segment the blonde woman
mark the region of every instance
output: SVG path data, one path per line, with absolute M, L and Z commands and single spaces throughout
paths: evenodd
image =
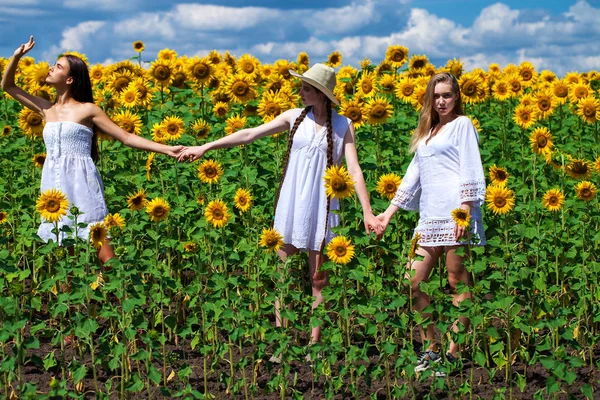
M 470 119 L 464 115 L 457 79 L 451 73 L 440 73 L 433 76 L 428 83 L 418 126 L 410 140 L 410 149 L 415 155 L 394 198 L 386 211 L 377 216 L 386 228 L 392 217 L 400 208 L 420 212 L 420 218 L 414 234 L 419 236 L 417 255 L 423 256 L 423 260 L 410 260 L 408 266 L 413 272 L 410 276 L 415 309 L 422 311 L 431 303 L 429 297 L 420 290 L 420 282 L 428 280 L 431 272 L 440 257 L 445 254 L 449 283 L 454 292 L 458 283 L 470 284 L 469 274 L 463 264 L 463 257 L 455 253 L 460 246 L 486 244 L 480 207 L 484 202 L 486 185 L 478 145 L 478 135 Z M 423 342 L 429 342 L 429 347 L 419 354 L 419 362 L 414 371 L 423 371 L 441 360 L 439 345 L 435 341 L 433 323 L 424 328 L 419 327 Z M 452 211 L 458 208 L 468 211 L 471 217 L 468 227 L 459 226 L 452 217 Z M 452 341 L 445 356 L 450 362 L 458 359 L 458 345 Z M 468 292 L 454 295 L 453 301 L 455 305 L 472 296 Z M 463 324 L 468 324 L 467 318 L 460 318 Z M 455 322 L 453 330 L 459 329 Z
M 250 143 L 260 138 L 289 130 L 288 148 L 284 159 L 282 179 L 276 196 L 274 228 L 283 235 L 284 246 L 277 252 L 282 260 L 301 250 L 309 253 L 310 278 L 314 300 L 312 307 L 316 308 L 324 300 L 321 291 L 328 283 L 328 272 L 318 270 L 326 257 L 323 252 L 324 247 L 334 236 L 331 229 L 339 224 L 339 217 L 330 211 L 339 209 L 337 199 L 327 200 L 323 178 L 327 167 L 340 164 L 344 156 L 350 174 L 356 186 L 356 192 L 363 209 L 365 228 L 368 235 L 372 229 L 377 233 L 381 232 L 381 224 L 372 213 L 367 191 L 357 155 L 353 125 L 349 119 L 338 114 L 332 108 L 332 103 L 339 104 L 333 93 L 336 79 L 334 70 L 322 64 L 316 64 L 302 75 L 293 71 L 289 72 L 303 81 L 299 94 L 305 107 L 286 111 L 267 123 L 257 127 L 242 130 L 201 146 L 188 148 L 179 156 L 179 160 L 197 160 L 210 150 L 232 147 Z M 320 327 L 313 327 L 311 333 L 310 343 L 319 342 L 321 332 Z M 278 303 L 276 304 L 276 325 L 282 326 Z

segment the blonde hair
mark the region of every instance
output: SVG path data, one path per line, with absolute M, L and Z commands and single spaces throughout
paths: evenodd
M 440 121 L 439 116 L 434 109 L 433 102 L 435 86 L 439 83 L 450 83 L 454 94 L 458 96 L 454 106 L 453 112 L 458 115 L 464 115 L 460 91 L 457 79 L 454 75 L 448 72 L 443 72 L 435 75 L 429 80 L 423 100 L 423 107 L 420 116 L 418 125 L 411 138 L 409 146 L 409 151 L 414 154 L 420 142 L 428 135 L 431 128 L 436 126 Z

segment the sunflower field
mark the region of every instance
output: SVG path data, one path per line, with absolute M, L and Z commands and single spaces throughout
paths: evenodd
M 537 71 L 529 62 L 466 71 L 458 58 L 436 68 L 425 55 L 411 55 L 406 47 L 390 46 L 379 65 L 365 59 L 357 68 L 342 64 L 342 55 L 334 51 L 326 62 L 337 70 L 338 112 L 354 121 L 358 152 L 375 214 L 385 211 L 411 159 L 407 145 L 417 121 L 429 76 L 443 70 L 458 76 L 466 111 L 480 134 L 480 149 L 489 184 L 483 212 L 488 245 L 465 252 L 467 268 L 472 278 L 471 299 L 453 306 L 443 262 L 421 286 L 433 301 L 426 311 L 432 314 L 443 346 L 452 338 L 461 345 L 461 360 L 441 378 L 429 371 L 416 374 L 417 327 L 427 319 L 413 309 L 406 271 L 418 214 L 399 211 L 381 241 L 365 235 L 360 204 L 350 189 L 341 201 L 339 238 L 328 247 L 331 285 L 323 291 L 327 303 L 313 311 L 306 254 L 294 255 L 282 266 L 273 250 L 282 240 L 271 228 L 276 191 L 281 178 L 287 135 L 274 136 L 232 149 L 213 151 L 196 163 L 179 163 L 164 156 L 133 150 L 100 134 L 98 168 L 103 178 L 109 217 L 91 229 L 90 240 L 82 240 L 67 229 L 66 247 L 41 241 L 36 234 L 41 215 L 57 218 L 71 206 L 56 192 L 39 194 L 40 173 L 45 160 L 42 118 L 0 91 L 0 394 L 4 398 L 304 398 L 598 398 L 600 394 L 600 232 L 600 205 L 596 194 L 600 167 L 600 72 L 592 71 L 557 76 L 550 70 Z M 270 120 L 286 110 L 300 106 L 299 80 L 290 77 L 289 68 L 302 73 L 311 65 L 307 54 L 265 65 L 248 53 L 239 57 L 213 52 L 204 57 L 187 57 L 165 48 L 151 64 L 143 62 L 144 43 L 135 42 L 133 59 L 109 65 L 89 65 L 96 103 L 124 130 L 162 143 L 197 145 Z M 54 90 L 44 82 L 50 65 L 24 56 L 19 66 L 16 83 L 30 93 L 53 100 Z M 118 256 L 100 268 L 96 250 L 110 236 Z M 288 305 L 281 314 L 290 321 L 286 328 L 275 328 L 274 305 L 278 300 Z M 307 346 L 312 325 L 323 326 L 321 343 Z M 470 318 L 469 328 L 459 324 L 458 334 L 448 329 L 460 315 Z M 0 57 L 0 75 L 9 61 Z

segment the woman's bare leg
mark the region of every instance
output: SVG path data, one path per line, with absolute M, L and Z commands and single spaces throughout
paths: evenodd
M 309 273 L 312 290 L 312 294 L 315 299 L 312 305 L 312 309 L 316 309 L 324 300 L 322 293 L 323 288 L 329 285 L 329 276 L 328 271 L 321 271 L 320 268 L 323 263 L 327 258 L 323 253 L 315 251 L 309 251 Z M 319 342 L 321 335 L 321 326 L 313 327 L 312 326 L 310 343 L 315 343 Z
M 448 278 L 450 286 L 455 293 L 453 297 L 453 304 L 456 306 L 465 299 L 472 298 L 470 291 L 459 294 L 456 293 L 456 288 L 459 282 L 461 282 L 466 285 L 470 285 L 470 275 L 464 266 L 463 257 L 456 254 L 456 249 L 462 246 L 446 247 L 446 262 L 448 273 Z M 457 358 L 459 346 L 453 341 L 451 341 L 448 352 Z M 460 317 L 459 321 L 468 328 L 469 319 L 465 317 Z M 452 328 L 454 332 L 458 332 L 457 320 L 455 322 Z

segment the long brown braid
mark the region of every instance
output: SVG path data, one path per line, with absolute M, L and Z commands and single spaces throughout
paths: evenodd
M 274 216 L 276 213 L 277 207 L 280 196 L 282 186 L 284 181 L 288 166 L 290 153 L 291 151 L 294 136 L 300 124 L 303 120 L 312 107 L 313 106 L 307 106 L 296 119 L 292 128 L 290 131 L 288 139 L 288 145 L 286 153 L 283 164 L 283 172 L 281 177 L 279 187 L 275 199 L 275 205 Z M 274 218 L 272 221 L 271 228 L 273 228 L 274 222 Z
M 333 164 L 333 139 L 332 116 L 332 107 L 331 100 L 327 98 L 325 106 L 327 110 L 326 124 L 327 134 L 327 167 L 325 168 L 330 168 Z M 331 200 L 327 198 L 326 203 L 326 209 L 325 228 L 323 240 L 321 245 L 320 252 L 322 253 L 324 249 L 327 236 L 328 224 L 328 220 L 330 212 L 330 208 Z

